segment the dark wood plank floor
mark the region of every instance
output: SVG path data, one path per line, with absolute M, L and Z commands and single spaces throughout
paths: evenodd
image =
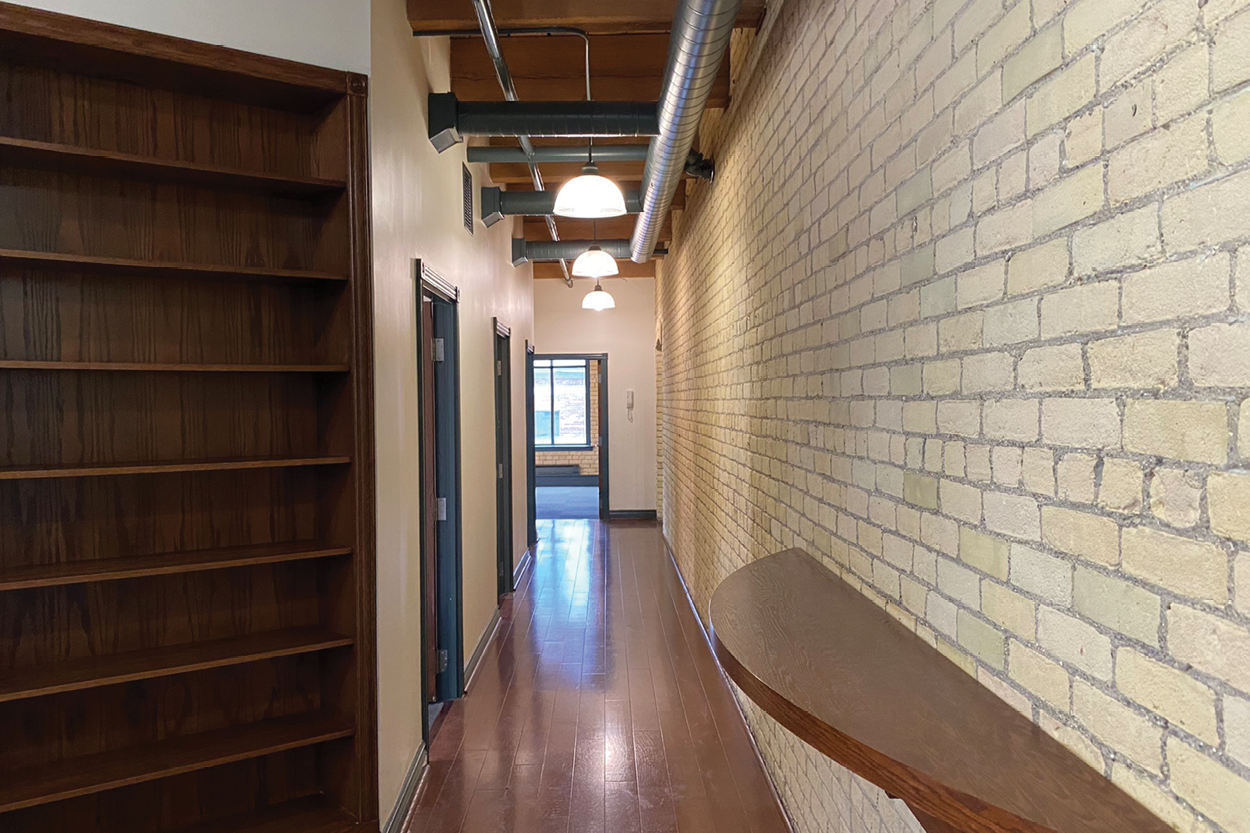
M 410 833 L 555 833 L 782 833 L 790 829 L 774 797 L 735 704 L 685 596 L 655 524 L 637 522 L 605 524 L 587 520 L 540 521 L 538 555 L 529 576 L 503 607 L 500 631 L 486 653 L 467 697 L 448 706 L 430 748 L 430 769 L 404 830 Z

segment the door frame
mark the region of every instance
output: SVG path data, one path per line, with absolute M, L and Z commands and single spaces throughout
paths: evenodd
M 422 501 L 422 524 L 437 523 L 435 560 L 439 575 L 428 576 L 425 537 L 421 536 L 421 580 L 423 597 L 431 582 L 435 583 L 437 602 L 437 633 L 434 640 L 435 650 L 448 652 L 446 669 L 436 674 L 435 689 L 438 703 L 456 699 L 464 694 L 463 606 L 463 557 L 460 358 L 459 343 L 459 289 L 417 259 L 417 301 L 420 305 L 428 295 L 434 305 L 434 336 L 444 338 L 442 370 L 435 369 L 435 406 L 436 434 L 436 492 L 446 499 L 446 521 L 426 517 L 426 501 Z M 418 307 L 417 323 L 418 373 L 418 437 L 425 437 L 424 366 L 425 335 L 422 308 Z M 424 654 L 430 641 L 424 615 L 422 621 L 422 728 L 428 746 L 430 702 L 425 699 L 427 658 Z M 427 450 L 420 441 L 420 473 L 425 471 Z M 422 495 L 426 484 L 421 483 Z
M 527 522 L 527 546 L 532 548 L 538 544 L 536 497 L 536 454 L 535 431 L 534 364 L 536 349 L 534 344 L 527 339 L 526 344 L 526 410 Z
M 543 360 L 563 360 L 584 359 L 599 362 L 599 470 L 598 480 L 599 498 L 599 520 L 608 521 L 610 514 L 609 426 L 608 407 L 609 403 L 608 388 L 608 353 L 544 353 L 529 355 L 530 372 L 528 404 L 529 418 L 529 442 L 536 448 L 534 441 L 534 417 L 535 403 L 533 397 L 534 380 L 532 375 L 533 363 L 536 359 Z M 534 496 L 536 487 L 535 482 L 531 478 L 530 493 Z
M 497 568 L 497 594 L 499 598 L 513 591 L 513 489 L 511 379 L 511 330 L 495 317 L 493 321 L 494 362 L 497 478 L 496 482 Z

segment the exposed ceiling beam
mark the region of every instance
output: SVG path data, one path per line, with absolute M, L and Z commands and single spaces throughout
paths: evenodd
M 655 261 L 639 264 L 627 259 L 617 260 L 620 273 L 617 277 L 630 278 L 655 278 Z M 532 263 L 534 279 L 556 279 L 563 280 L 563 274 L 560 269 L 559 263 L 553 262 Z M 593 287 L 593 281 L 585 278 L 574 278 L 575 290 L 581 288 L 588 290 Z M 610 284 L 607 289 L 611 291 Z M 608 281 L 613 279 L 604 279 Z
M 658 99 L 667 59 L 668 34 L 635 34 L 631 35 L 600 35 L 592 38 L 590 51 L 592 92 L 595 99 L 621 101 Z M 502 38 L 501 47 L 522 101 L 580 100 L 585 98 L 585 65 L 584 42 L 577 38 L 536 36 Z M 458 38 L 451 41 L 451 89 L 460 99 L 485 101 L 504 100 L 483 42 L 476 38 Z M 727 59 L 722 65 L 708 103 L 710 107 L 727 107 L 729 96 L 729 67 Z
M 600 0 L 493 0 L 492 6 L 498 28 L 550 26 L 568 26 L 580 28 L 592 34 L 651 32 L 668 32 L 671 28 L 677 0 L 617 0 L 611 3 Z M 433 31 L 449 33 L 478 33 L 478 22 L 470 0 L 407 0 L 408 18 L 414 31 Z M 757 27 L 765 10 L 765 0 L 743 0 L 738 19 L 739 27 Z
M 495 163 L 490 165 L 490 177 L 495 184 L 525 184 L 531 182 L 528 165 L 518 163 Z M 641 179 L 644 162 L 604 162 L 596 163 L 600 175 L 618 182 L 628 180 L 637 181 Z M 580 175 L 585 163 L 541 163 L 539 167 L 549 188 L 556 187 L 560 184 Z

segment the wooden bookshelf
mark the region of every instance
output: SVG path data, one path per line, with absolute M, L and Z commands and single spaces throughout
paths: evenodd
M 118 362 L 35 361 L 16 360 L 0 361 L 0 370 L 93 371 L 118 372 L 176 372 L 199 373 L 350 373 L 350 365 L 345 364 L 323 365 L 242 365 Z
M 140 474 L 157 474 L 247 470 L 268 468 L 343 465 L 352 462 L 347 456 L 326 456 L 299 458 L 268 458 L 162 462 L 144 463 L 121 463 L 84 466 L 71 464 L 54 466 L 28 467 L 16 467 L 0 469 L 0 481 L 13 480 L 118 476 Z
M 19 223 L 0 224 L 0 394 L 7 402 L 0 442 L 0 827 L 6 833 L 377 833 L 373 396 L 366 78 L 359 76 L 0 3 L 0 202 Z
M 348 646 L 353 639 L 316 627 L 295 629 L 112 655 L 98 656 L 16 670 L 0 677 L 0 702 L 16 700 L 178 674 Z
M 71 171 L 181 183 L 228 189 L 251 189 L 282 196 L 301 198 L 318 198 L 341 194 L 346 188 L 346 181 L 311 177 L 278 175 L 238 170 L 220 166 L 159 160 L 137 155 L 113 152 L 56 143 L 21 140 L 9 137 L 0 137 L 0 164 L 23 166 L 44 167 L 54 170 Z
M 27 589 L 109 581 L 216 570 L 349 555 L 352 551 L 347 547 L 328 546 L 318 542 L 296 542 L 291 543 L 163 553 L 151 555 L 32 565 L 0 573 L 0 592 Z
M 144 274 L 172 278 L 202 278 L 224 280 L 265 280 L 303 282 L 330 281 L 347 281 L 346 275 L 321 271 L 213 264 L 96 256 L 40 251 L 0 249 L 0 267 L 26 267 L 50 270 L 54 269 L 87 271 L 104 276 L 115 275 L 125 277 Z
M 258 813 L 195 826 L 185 833 L 286 833 L 293 830 L 308 833 L 351 833 L 360 829 L 353 818 L 340 810 L 326 806 L 325 801 L 318 797 L 284 803 Z
M 354 733 L 353 727 L 329 714 L 312 712 L 189 735 L 166 741 L 90 755 L 74 761 L 38 767 L 8 775 L 0 786 L 0 813 L 91 794 L 247 759 L 254 758 L 349 737 Z

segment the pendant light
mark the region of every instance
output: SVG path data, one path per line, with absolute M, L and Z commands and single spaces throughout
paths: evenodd
M 613 297 L 602 288 L 598 280 L 596 280 L 596 285 L 594 289 L 586 295 L 583 301 L 582 308 L 597 311 L 601 311 L 615 308 L 615 303 Z
M 573 264 L 572 273 L 575 277 L 600 278 L 618 275 L 619 270 L 615 259 L 597 245 L 592 245 L 588 250 L 577 257 Z
M 581 175 L 565 183 L 557 194 L 554 209 L 556 215 L 573 218 L 586 219 L 607 218 L 625 215 L 626 209 L 623 194 L 617 185 L 607 178 L 598 175 L 598 168 L 591 162 L 583 167 Z
M 600 248 L 597 243 L 597 221 L 592 221 L 592 229 L 593 243 L 588 250 L 577 257 L 572 266 L 572 274 L 576 277 L 599 278 L 617 275 L 619 271 L 615 258 Z
M 564 184 L 558 192 L 553 210 L 556 215 L 573 218 L 584 219 L 610 218 L 627 214 L 623 195 L 619 187 L 612 181 L 599 175 L 593 159 L 593 138 L 588 141 L 588 164 L 582 168 L 582 174 Z

